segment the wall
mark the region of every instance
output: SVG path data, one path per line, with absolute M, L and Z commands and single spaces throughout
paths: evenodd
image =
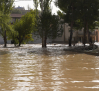
M 0 35 L 0 44 L 3 44 L 4 42 L 2 37 Z
M 0 36 L 0 44 L 4 44 L 4 41 L 1 35 Z M 7 44 L 11 44 L 11 40 L 7 40 Z
M 64 29 L 63 33 L 61 37 L 58 37 L 53 40 L 53 42 L 64 43 L 68 43 L 70 35 L 70 30 L 69 32 L 70 28 L 70 25 L 69 27 L 67 23 L 66 23 L 64 24 L 63 25 L 63 29 Z M 75 36 L 76 38 L 77 31 L 73 30 L 72 42 L 73 41 L 74 41 Z

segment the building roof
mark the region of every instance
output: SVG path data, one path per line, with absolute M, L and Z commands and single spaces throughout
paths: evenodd
M 24 15 L 22 14 L 11 14 L 11 16 L 10 14 L 11 18 L 20 18 Z
M 24 7 L 17 6 L 19 7 L 14 7 L 14 9 L 26 10 L 25 9 Z

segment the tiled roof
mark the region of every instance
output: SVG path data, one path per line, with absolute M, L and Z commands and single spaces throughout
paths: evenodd
M 11 16 L 10 14 L 11 18 L 20 18 L 24 15 L 22 14 L 11 14 Z

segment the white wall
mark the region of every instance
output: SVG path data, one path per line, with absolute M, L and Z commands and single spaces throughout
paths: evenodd
M 63 30 L 64 28 L 62 36 L 60 37 L 55 38 L 53 41 L 54 42 L 68 42 L 70 35 L 70 30 L 69 32 L 70 28 L 70 25 L 69 27 L 67 23 L 66 23 L 64 24 L 63 25 Z M 74 31 L 73 32 L 72 41 L 74 41 L 74 39 L 77 35 L 77 31 L 73 29 Z
M 0 35 L 0 44 L 3 44 L 4 42 L 2 37 Z
M 70 34 L 69 30 L 70 28 L 66 22 L 64 25 L 63 23 L 63 33 L 61 37 L 58 37 L 53 40 L 53 41 L 58 42 L 64 42 L 68 41 Z
M 34 35 L 33 33 L 32 37 L 34 40 L 35 41 L 30 41 L 27 43 L 31 44 L 35 44 L 42 43 L 42 40 L 39 35 Z M 47 39 L 47 43 L 51 43 L 53 41 L 51 39 Z
M 0 37 L 0 44 L 4 44 L 4 41 L 1 35 Z M 11 44 L 11 40 L 7 40 L 7 44 Z

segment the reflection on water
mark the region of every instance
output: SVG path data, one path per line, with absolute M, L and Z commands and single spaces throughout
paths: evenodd
M 89 55 L 82 53 L 78 53 L 63 51 L 64 47 L 65 48 L 67 47 L 64 45 L 53 46 L 49 45 L 47 49 L 43 49 L 42 50 L 41 45 L 24 45 L 24 47 L 16 48 L 1 48 L 0 55 L 0 91 L 99 91 L 99 56 Z

